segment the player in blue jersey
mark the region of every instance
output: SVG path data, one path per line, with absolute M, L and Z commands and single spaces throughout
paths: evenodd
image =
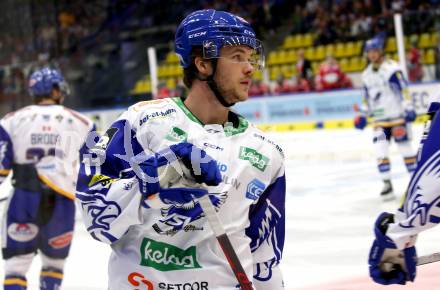
M 439 113 L 440 103 L 432 102 L 428 112 L 430 119 L 427 123 L 419 148 L 417 166 L 410 180 L 403 205 L 393 214 L 384 212 L 377 218 L 374 229 L 375 237 L 369 256 L 370 275 L 375 282 L 381 284 L 404 284 L 408 281 L 415 281 L 417 257 L 415 246 L 417 235 L 421 232 L 437 225 L 440 221 L 440 211 L 439 207 L 440 195 L 440 117 Z
M 78 180 L 77 195 L 88 231 L 95 239 L 111 245 L 112 253 L 109 263 L 109 289 L 119 290 L 141 285 L 149 289 L 195 289 L 226 290 L 237 289 L 237 281 L 201 209 L 198 198 L 207 195 L 215 207 L 247 276 L 256 290 L 284 290 L 280 266 L 284 244 L 285 186 L 283 151 L 261 131 L 230 109 L 233 104 L 247 100 L 253 72 L 264 67 L 264 49 L 247 21 L 231 13 L 209 9 L 194 12 L 187 16 L 176 29 L 175 48 L 184 71 L 184 83 L 190 89 L 186 100 L 178 98 L 141 102 L 131 107 L 113 123 L 98 143 L 91 142 L 83 148 L 83 161 Z
M 68 91 L 64 78 L 58 70 L 46 67 L 33 73 L 29 80 L 29 92 L 35 104 L 8 114 L 0 121 L 0 184 L 11 172 L 13 191 L 7 202 L 7 209 L 2 221 L 2 256 L 5 261 L 4 267 L 5 277 L 3 284 L 5 290 L 22 290 L 27 289 L 26 275 L 36 253 L 41 254 L 42 266 L 40 277 L 40 289 L 51 290 L 59 289 L 63 278 L 64 263 L 69 251 L 73 234 L 75 205 L 73 201 L 76 179 L 79 163 L 79 150 L 93 124 L 89 119 L 80 114 L 61 105 Z
M 378 167 L 384 186 L 381 192 L 381 196 L 384 201 L 395 199 L 390 173 L 391 165 L 389 157 L 389 148 L 392 140 L 396 143 L 403 158 L 408 171 L 410 173 L 414 170 L 416 158 L 413 150 L 411 146 L 411 130 L 409 123 L 415 121 L 416 115 L 407 87 L 407 83 L 397 62 L 386 58 L 383 54 L 383 41 L 380 39 L 369 39 L 365 45 L 365 50 L 370 63 L 362 74 L 362 79 L 364 87 L 363 102 L 360 112 L 355 119 L 355 127 L 362 130 L 367 124 L 367 117 L 371 117 L 373 130 L 373 142 L 378 163 Z

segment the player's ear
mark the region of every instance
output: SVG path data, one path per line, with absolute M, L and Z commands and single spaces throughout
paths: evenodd
M 195 65 L 199 73 L 203 75 L 204 76 L 208 76 L 212 74 L 212 68 L 211 61 L 204 59 L 203 57 L 197 56 L 194 60 Z
M 64 98 L 60 89 L 56 87 L 54 87 L 51 92 L 51 98 L 59 104 L 61 104 L 63 102 Z

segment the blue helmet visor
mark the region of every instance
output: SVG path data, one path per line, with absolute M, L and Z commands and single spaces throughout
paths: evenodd
M 207 40 L 203 41 L 203 57 L 207 59 L 218 58 L 223 58 L 220 53 L 221 48 L 225 46 L 247 46 L 251 48 L 252 52 L 250 56 L 238 55 L 229 59 L 233 62 L 238 63 L 248 63 L 252 65 L 256 70 L 263 70 L 265 65 L 265 58 L 264 49 L 263 45 L 261 41 L 253 37 L 237 36 L 232 36 L 228 37 L 224 37 Z

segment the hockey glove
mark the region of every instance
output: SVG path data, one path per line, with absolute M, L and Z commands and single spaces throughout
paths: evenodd
M 144 198 L 143 206 L 147 207 L 160 208 L 167 204 L 184 204 L 192 202 L 194 199 L 199 198 L 208 193 L 207 190 L 198 188 L 162 188 L 160 185 L 160 178 L 157 170 L 162 166 L 166 166 L 177 160 L 181 160 L 189 170 L 195 182 L 200 183 L 205 183 L 212 186 L 218 185 L 222 179 L 216 161 L 207 154 L 204 150 L 200 149 L 189 143 L 185 142 L 172 145 L 170 147 L 155 154 L 139 164 L 142 174 L 135 175 L 139 181 L 140 190 Z
M 417 116 L 416 112 L 414 111 L 416 110 L 408 109 L 406 110 L 405 111 L 404 117 L 406 122 L 411 122 L 415 121 L 415 120 Z
M 414 246 L 402 250 L 398 250 L 394 242 L 386 234 L 388 227 L 388 225 L 394 222 L 394 215 L 386 212 L 384 212 L 376 219 L 374 231 L 376 237 L 371 248 L 368 259 L 370 276 L 376 283 L 384 285 L 397 284 L 405 285 L 407 281 L 414 281 L 416 274 L 416 264 L 417 258 L 416 251 Z
M 366 119 L 365 115 L 357 115 L 354 120 L 354 125 L 356 129 L 362 130 L 366 127 L 367 123 L 367 117 Z
M 217 162 L 204 151 L 204 150 L 197 147 L 190 143 L 186 142 L 175 144 L 170 146 L 171 151 L 173 151 L 176 156 L 181 159 L 185 166 L 190 170 L 191 174 L 197 183 L 205 183 L 210 186 L 216 186 L 221 182 L 222 178 L 219 170 L 217 167 Z

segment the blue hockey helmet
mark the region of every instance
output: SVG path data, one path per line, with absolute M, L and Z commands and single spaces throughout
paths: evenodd
M 43 96 L 49 96 L 54 88 L 58 88 L 63 95 L 68 95 L 70 92 L 67 84 L 64 79 L 64 78 L 58 70 L 47 67 L 38 70 L 32 73 L 29 79 L 28 86 L 29 93 L 32 97 Z
M 364 51 L 367 52 L 370 50 L 374 50 L 373 49 L 382 51 L 383 49 L 383 45 L 384 41 L 381 39 L 377 38 L 373 38 L 366 41 L 364 47 Z
M 250 62 L 256 69 L 263 69 L 265 60 L 263 45 L 256 37 L 255 32 L 247 21 L 240 17 L 224 11 L 217 11 L 212 9 L 194 11 L 186 17 L 177 28 L 175 38 L 175 52 L 179 57 L 181 65 L 186 68 L 190 65 L 191 57 L 191 52 L 194 46 L 202 47 L 203 51 L 203 57 L 207 59 L 216 58 L 220 57 L 220 50 L 223 46 L 230 45 L 246 45 L 254 49 L 254 53 Z

